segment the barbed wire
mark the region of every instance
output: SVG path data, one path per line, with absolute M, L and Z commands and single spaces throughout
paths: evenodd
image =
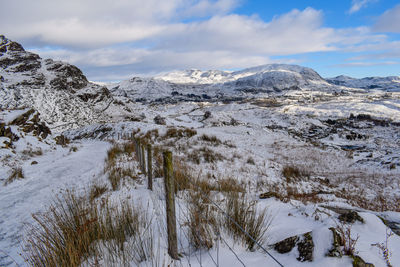
M 280 266 L 283 267 L 285 266 L 282 264 L 271 254 L 254 238 L 238 223 L 228 214 L 214 201 L 204 193 L 202 189 L 197 185 L 190 180 L 191 179 L 186 179 L 193 187 L 197 188 L 200 193 L 212 204 L 230 221 L 244 234 L 272 259 Z M 179 183 L 175 180 L 179 188 L 184 188 Z M 235 252 L 234 254 L 242 264 L 244 264 L 237 256 Z M 226 245 L 227 243 L 221 236 L 221 241 L 222 239 Z M 228 246 L 233 253 L 233 249 L 232 249 Z M 214 263 L 216 264 L 215 260 L 213 259 Z M 137 150 L 136 153 L 138 152 Z
M 182 207 L 179 202 L 180 201 L 176 201 L 176 202 L 178 205 L 178 207 L 184 216 L 188 223 L 189 221 L 190 223 L 190 219 L 188 214 L 184 212 Z M 209 251 L 210 250 L 206 250 L 206 251 L 211 259 L 215 265 L 217 267 L 219 266 L 216 261 L 212 256 Z M 202 258 L 198 259 L 201 266 L 202 266 L 201 259 Z M 177 184 L 179 188 L 182 188 L 180 184 L 178 182 Z M 190 240 L 188 236 L 185 234 L 186 237 L 188 241 Z M 198 234 L 197 237 L 200 241 L 201 239 L 201 238 Z M 207 220 L 207 219 L 203 217 L 203 219 Z M 185 233 L 184 230 L 183 232 Z

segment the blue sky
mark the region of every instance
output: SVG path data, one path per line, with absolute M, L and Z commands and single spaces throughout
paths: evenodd
M 343 74 L 355 77 L 400 75 L 400 2 L 388 0 L 297 1 L 225 0 L 100 0 L 68 0 L 17 0 L 3 3 L 0 16 L 3 34 L 42 56 L 67 61 L 80 67 L 91 81 L 115 81 L 137 76 L 149 76 L 164 72 L 193 68 L 234 70 L 259 65 L 273 63 L 297 64 L 313 68 L 325 78 Z

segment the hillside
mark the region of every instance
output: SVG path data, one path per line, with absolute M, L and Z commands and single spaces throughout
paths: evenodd
M 400 92 L 400 76 L 376 77 L 367 77 L 359 79 L 341 75 L 336 77 L 327 79 L 328 82 L 337 85 L 355 88 L 359 88 L 373 90 L 371 89 L 381 90 L 389 92 Z
M 109 118 L 105 112 L 113 100 L 107 88 L 99 86 L 89 82 L 80 70 L 76 67 L 67 63 L 55 61 L 51 59 L 42 59 L 37 55 L 27 51 L 19 44 L 8 39 L 1 35 L 0 38 L 0 108 L 5 109 L 9 109 L 25 107 L 31 107 L 39 111 L 46 122 L 53 128 L 61 130 L 67 128 L 76 127 L 100 121 L 106 120 Z

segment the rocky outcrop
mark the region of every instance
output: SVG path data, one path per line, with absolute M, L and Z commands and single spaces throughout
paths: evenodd
M 364 219 L 355 211 L 348 211 L 338 216 L 339 221 L 346 223 L 355 223 L 357 221 L 364 223 Z
M 312 261 L 313 259 L 314 243 L 312 237 L 312 232 L 309 232 L 302 235 L 293 236 L 283 240 L 273 245 L 273 248 L 278 252 L 282 254 L 290 252 L 295 246 L 297 246 L 299 254 L 297 258 L 297 260 L 301 262 L 308 261 Z
M 51 128 L 55 127 L 59 130 L 77 127 L 88 124 L 106 120 L 109 118 L 105 111 L 113 101 L 113 98 L 109 91 L 106 87 L 90 83 L 80 69 L 70 64 L 50 59 L 43 59 L 38 55 L 27 51 L 19 44 L 0 35 L 0 108 L 12 108 L 31 107 L 40 112 L 42 118 Z
M 19 126 L 22 131 L 26 133 L 31 133 L 35 136 L 39 137 L 43 139 L 46 139 L 49 134 L 51 134 L 51 130 L 49 129 L 45 123 L 40 120 L 40 114 L 34 110 L 32 109 L 31 109 L 26 112 L 22 114 L 9 123 L 11 124 L 9 125 L 15 125 Z

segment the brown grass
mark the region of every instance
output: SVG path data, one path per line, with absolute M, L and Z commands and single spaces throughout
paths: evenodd
M 43 152 L 41 148 L 40 147 L 34 150 L 31 148 L 26 149 L 21 152 L 24 155 L 30 157 L 39 156 L 43 155 Z
M 223 192 L 229 193 L 230 192 L 245 193 L 245 187 L 244 185 L 239 183 L 237 179 L 231 178 L 225 178 L 217 181 L 218 185 L 218 191 Z
M 169 128 L 166 133 L 163 137 L 163 139 L 178 138 L 178 139 L 186 137 L 187 138 L 189 138 L 197 134 L 197 131 L 193 129 L 187 128 L 182 128 L 184 129 L 178 128 Z
M 215 136 L 211 136 L 204 134 L 202 135 L 201 135 L 199 139 L 203 141 L 211 143 L 215 145 L 219 145 L 223 142 Z
M 91 202 L 93 201 L 104 194 L 108 190 L 107 186 L 103 184 L 93 183 L 92 184 L 89 190 L 89 199 Z
M 225 222 L 224 224 L 227 231 L 231 234 L 234 239 L 242 241 L 250 251 L 254 251 L 256 248 L 256 241 L 262 245 L 265 241 L 267 232 L 272 221 L 272 217 L 268 214 L 266 208 L 260 212 L 257 212 L 255 204 L 257 203 L 248 201 L 244 194 L 232 193 L 227 195 L 225 211 L 229 217 L 224 218 Z M 248 237 L 243 231 L 247 232 L 252 238 Z M 235 224 L 231 219 L 236 222 Z
M 221 154 L 212 150 L 205 146 L 198 150 L 201 154 L 205 161 L 205 162 L 209 163 L 213 163 L 217 161 L 220 161 L 226 158 Z
M 24 170 L 20 167 L 15 167 L 17 168 L 13 168 L 11 173 L 9 177 L 5 180 L 4 185 L 7 185 L 11 183 L 16 180 L 20 179 L 24 179 L 25 177 L 23 171 Z
M 108 202 L 100 208 L 85 195 L 79 195 L 74 191 L 67 190 L 57 198 L 46 212 L 32 215 L 36 223 L 30 226 L 28 238 L 25 240 L 24 257 L 29 266 L 79 266 L 90 259 L 104 258 L 105 251 L 108 256 L 106 264 L 109 266 L 122 261 L 124 265 L 133 260 L 146 258 L 150 253 L 146 250 L 144 257 L 140 248 L 147 249 L 142 245 L 149 241 L 144 240 L 143 231 L 148 228 L 150 222 L 142 216 L 144 212 L 139 208 L 135 208 L 127 202 L 112 207 Z M 126 242 L 132 238 L 134 239 L 134 244 Z
M 128 177 L 134 180 L 135 180 L 138 178 L 132 174 L 135 172 L 131 169 L 129 168 L 115 167 L 111 169 L 108 174 L 108 180 L 109 180 L 112 187 L 112 190 L 118 190 L 119 186 L 120 186 L 121 180 Z
M 297 166 L 291 165 L 285 165 L 282 170 L 282 174 L 286 179 L 288 183 L 299 180 L 300 178 L 304 178 L 309 176 L 309 173 Z
M 194 248 L 199 249 L 203 248 L 208 249 L 213 248 L 214 230 L 217 226 L 217 222 L 215 218 L 215 214 L 210 207 L 208 197 L 210 197 L 209 192 L 202 192 L 190 190 L 189 192 L 188 207 L 188 211 L 189 217 L 187 222 L 189 230 L 189 241 Z

